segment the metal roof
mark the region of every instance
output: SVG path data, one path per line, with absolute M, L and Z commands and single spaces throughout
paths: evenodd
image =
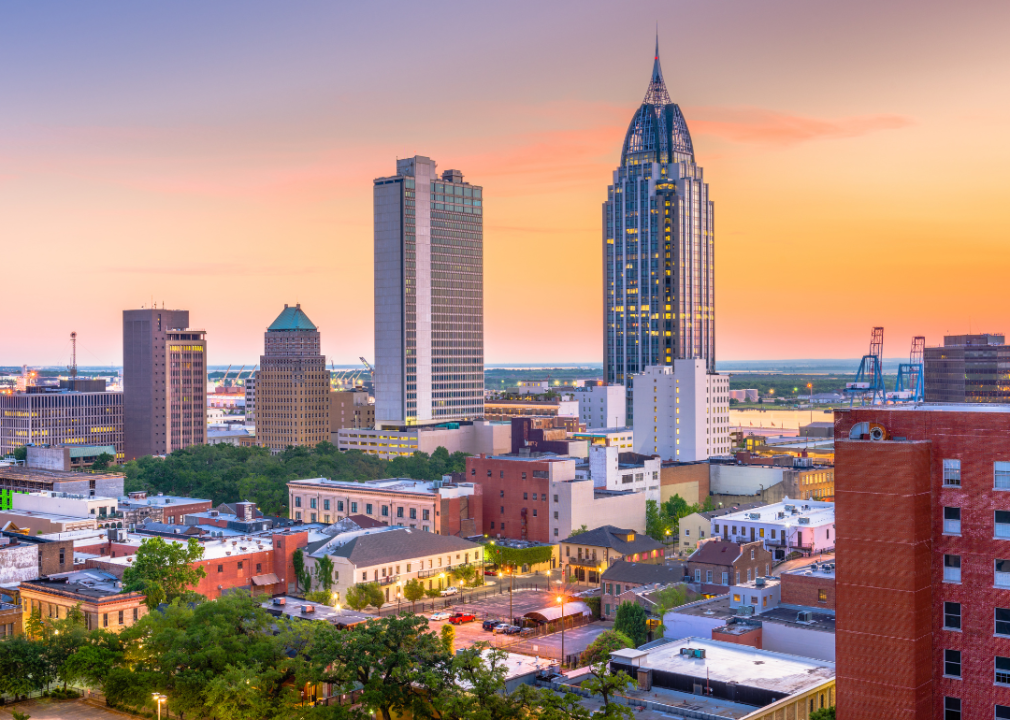
M 528 612 L 523 616 L 525 617 L 543 622 L 550 622 L 562 618 L 562 607 L 560 603 L 555 605 L 550 606 L 537 610 Z M 587 604 L 579 601 L 564 602 L 564 616 L 568 617 L 576 615 L 591 615 L 592 611 Z
M 301 309 L 299 304 L 292 306 L 285 304 L 284 310 L 278 316 L 272 324 L 268 327 L 268 331 L 295 331 L 306 330 L 313 331 L 317 329 L 316 327 Z

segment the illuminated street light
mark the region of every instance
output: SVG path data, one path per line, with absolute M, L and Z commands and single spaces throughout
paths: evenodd
M 561 604 L 561 665 L 564 666 L 565 655 L 564 648 L 564 630 L 565 626 L 564 615 L 564 596 L 562 595 L 557 597 L 557 601 Z
M 157 706 L 158 720 L 161 720 L 161 705 L 167 702 L 167 696 L 163 694 L 159 693 L 152 693 L 153 700 L 155 699 Z

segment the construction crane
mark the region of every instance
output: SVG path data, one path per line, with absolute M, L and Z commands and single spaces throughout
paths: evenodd
M 361 361 L 368 370 L 371 376 L 374 378 L 374 369 L 364 357 L 359 357 Z
M 72 348 L 72 359 L 71 364 L 68 368 L 71 380 L 75 379 L 77 374 L 76 351 L 76 343 L 77 335 L 76 331 L 72 331 L 70 336 Z
M 922 402 L 924 395 L 924 352 L 925 340 L 924 336 L 915 336 L 912 340 L 909 362 L 900 364 L 895 387 L 895 399 L 906 399 L 898 394 L 907 394 L 907 398 L 910 402 Z
M 233 381 L 233 385 L 237 385 L 246 366 L 247 365 L 243 364 L 240 369 L 235 378 Z
M 225 385 L 227 378 L 231 371 L 232 365 L 230 363 L 225 373 L 220 382 L 220 387 L 225 387 Z
M 862 405 L 869 405 L 884 404 L 886 400 L 884 389 L 882 367 L 883 327 L 874 327 L 872 331 L 869 353 L 862 357 L 854 382 L 846 384 L 845 392 L 850 395 L 850 408 L 858 394 Z

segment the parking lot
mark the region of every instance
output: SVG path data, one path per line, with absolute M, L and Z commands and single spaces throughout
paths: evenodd
M 475 622 L 456 625 L 456 647 L 468 647 L 477 642 L 486 642 L 511 652 L 544 657 L 560 657 L 561 647 L 561 632 L 556 632 L 550 635 L 524 638 L 493 633 L 482 629 L 482 621 L 486 619 L 506 620 L 510 617 L 509 596 L 505 595 L 493 595 L 481 600 L 450 608 L 450 612 L 461 611 L 474 614 L 477 618 Z M 565 654 L 581 653 L 601 632 L 612 628 L 612 623 L 595 622 L 590 624 L 566 629 L 564 635 Z M 555 594 L 542 591 L 524 590 L 512 593 L 512 617 L 519 617 L 529 612 L 556 605 Z M 447 621 L 432 621 L 431 628 L 438 632 Z M 431 612 L 425 614 L 430 618 Z

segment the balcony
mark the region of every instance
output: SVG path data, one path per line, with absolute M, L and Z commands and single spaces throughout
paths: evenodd
M 399 580 L 400 575 L 395 575 L 391 576 L 388 576 L 377 581 L 380 586 L 384 586 L 393 584 Z

